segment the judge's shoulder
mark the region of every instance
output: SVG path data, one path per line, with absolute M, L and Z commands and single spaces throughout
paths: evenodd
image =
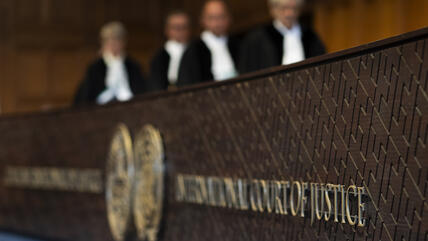
M 206 49 L 207 47 L 206 45 L 200 37 L 197 37 L 190 42 L 187 47 L 186 52 L 193 51 L 201 51 L 202 49 Z
M 152 59 L 157 59 L 162 58 L 169 57 L 169 55 L 167 51 L 164 46 L 163 46 L 158 49 L 154 53 L 152 57 Z
M 208 49 L 206 45 L 203 40 L 199 37 L 198 37 L 193 40 L 190 43 L 187 48 L 187 51 L 197 51 L 206 50 Z M 244 34 L 243 33 L 240 33 L 236 34 L 232 34 L 228 36 L 228 44 L 231 45 L 238 45 L 242 40 L 244 36 Z
M 262 38 L 265 38 L 271 34 L 274 30 L 272 23 L 265 23 L 267 24 L 260 25 L 254 28 L 247 33 L 244 39 L 247 41 L 250 40 L 258 40 Z
M 229 46 L 234 47 L 238 47 L 242 42 L 245 36 L 245 33 L 241 32 L 237 33 L 235 33 L 228 36 L 228 41 Z
M 190 61 L 201 61 L 202 59 L 206 59 L 210 54 L 210 52 L 208 48 L 201 38 L 199 37 L 190 42 L 187 47 L 183 55 L 182 60 L 183 64 L 179 66 L 185 65 Z
M 275 35 L 280 35 L 280 34 L 274 27 L 272 23 L 268 23 L 261 25 L 248 32 L 249 33 L 245 36 L 245 40 L 258 40 Z M 314 30 L 313 29 L 313 28 L 305 24 L 300 24 L 302 35 L 308 37 L 318 38 L 318 36 Z
M 104 68 L 106 65 L 102 57 L 98 56 L 100 57 L 97 57 L 89 63 L 87 69 L 88 71 L 92 70 L 101 69 L 99 68 Z
M 124 60 L 124 64 L 129 68 L 129 67 L 132 68 L 136 68 L 140 70 L 141 70 L 141 66 L 139 62 L 131 56 L 127 56 L 129 55 L 125 56 Z

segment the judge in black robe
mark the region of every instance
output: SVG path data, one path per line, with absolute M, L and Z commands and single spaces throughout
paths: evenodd
M 149 85 L 150 91 L 166 90 L 169 86 L 168 72 L 170 61 L 170 56 L 164 47 L 163 47 L 157 51 L 152 60 L 150 66 L 150 72 Z
M 240 63 L 239 69 L 241 73 L 245 73 L 283 64 L 283 60 L 285 52 L 284 47 L 284 36 L 273 24 L 269 24 L 250 33 L 245 39 L 241 48 Z M 299 16 L 302 0 L 268 0 L 271 10 L 272 15 L 277 23 L 281 24 L 291 29 L 298 24 L 297 19 Z M 327 53 L 326 52 L 324 45 L 315 32 L 310 27 L 298 25 L 301 34 L 301 44 L 303 48 L 304 58 L 310 58 Z
M 94 62 L 90 64 L 87 70 L 83 80 L 80 85 L 74 99 L 74 105 L 95 104 L 98 96 L 106 89 L 106 81 L 107 66 L 105 60 L 102 58 L 97 58 Z M 128 77 L 129 86 L 133 95 L 138 95 L 143 93 L 147 90 L 147 86 L 145 86 L 145 78 L 143 77 L 141 69 L 138 63 L 129 57 L 125 57 L 124 63 Z
M 204 82 L 215 81 L 215 79 L 212 70 L 212 53 L 202 39 L 197 39 L 190 45 L 184 54 L 180 67 L 179 76 L 179 86 L 189 85 Z M 235 67 L 238 62 L 239 56 L 239 39 L 231 37 L 228 40 L 228 49 L 235 65 Z
M 179 68 L 183 54 L 187 46 L 190 36 L 190 21 L 187 13 L 178 10 L 170 13 L 166 18 L 165 33 L 167 40 L 163 47 L 156 52 L 151 62 L 150 69 L 149 88 L 151 91 L 164 90 L 175 87 L 177 82 Z
M 227 6 L 223 1 L 217 0 L 210 0 L 205 3 L 202 13 L 201 23 L 202 23 L 204 30 L 200 37 L 189 45 L 183 56 L 179 71 L 178 86 L 184 86 L 203 82 L 214 81 L 221 81 L 225 79 L 235 77 L 238 73 L 237 69 L 239 60 L 239 43 L 237 39 L 228 35 L 228 31 L 230 23 L 230 15 Z
M 138 63 L 125 55 L 124 51 L 125 47 L 126 30 L 122 24 L 118 22 L 112 22 L 103 26 L 100 33 L 102 46 L 101 51 L 101 57 L 97 58 L 88 68 L 84 77 L 75 95 L 74 101 L 74 105 L 95 104 L 104 104 L 113 101 L 123 101 L 131 99 L 134 96 L 143 93 L 147 88 L 145 80 L 142 74 L 141 69 Z

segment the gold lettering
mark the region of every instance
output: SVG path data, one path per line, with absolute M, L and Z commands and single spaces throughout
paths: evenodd
M 318 184 L 314 183 L 312 183 L 310 184 L 311 198 L 311 225 L 314 223 L 314 215 L 315 205 L 314 206 L 315 199 L 314 201 L 315 197 L 315 186 Z
M 256 183 L 257 183 L 256 188 L 257 186 L 256 191 L 256 195 L 257 193 L 256 198 L 257 198 L 256 201 L 258 209 L 259 212 L 263 212 L 264 211 L 263 200 L 263 196 L 262 189 L 260 183 L 261 185 L 261 181 L 259 180 L 257 180 Z
M 241 210 L 247 210 L 249 209 L 248 200 L 248 188 L 247 190 L 248 184 L 246 180 L 238 179 L 237 183 L 239 192 L 239 206 Z
M 291 215 L 305 217 L 306 212 L 310 212 L 311 224 L 318 220 L 329 221 L 333 218 L 335 222 L 347 223 L 361 227 L 365 226 L 363 195 L 365 191 L 364 187 L 357 187 L 351 184 L 346 189 L 344 185 L 312 183 L 297 181 L 276 181 L 252 179 L 253 180 L 213 177 L 208 177 L 188 175 L 176 175 L 175 199 L 178 201 L 244 210 L 251 210 L 255 212 L 261 212 L 274 213 L 282 215 L 288 215 L 288 208 L 291 212 Z M 73 182 L 77 187 L 95 178 L 89 172 L 82 176 L 72 172 L 65 172 L 60 170 L 46 174 L 40 171 L 30 172 L 23 170 L 19 173 L 14 170 L 8 170 L 9 176 L 5 176 L 5 182 L 10 184 L 21 179 L 32 180 L 38 185 L 50 185 L 51 181 L 61 177 L 65 183 Z M 354 206 L 352 194 L 358 199 L 358 203 Z M 352 210 L 356 206 L 357 210 Z M 352 215 L 353 211 L 357 215 Z
M 274 188 L 274 192 L 275 208 L 275 213 L 278 214 L 284 215 L 285 213 L 282 204 L 281 195 L 282 187 L 282 183 L 278 181 L 273 181 L 272 184 Z
M 3 181 L 6 186 L 47 190 L 53 189 L 51 190 L 71 191 L 84 192 L 101 193 L 104 189 L 101 170 L 91 169 L 56 168 L 34 167 L 6 167 Z
M 256 212 L 258 211 L 262 212 L 263 211 L 263 207 L 261 198 L 260 189 L 260 185 L 258 180 L 254 180 L 251 182 L 250 189 L 250 199 L 251 207 L 252 211 Z
M 284 214 L 287 215 L 288 215 L 288 201 L 289 201 L 288 197 L 287 193 L 288 195 L 288 190 L 290 186 L 290 185 L 289 181 L 283 181 L 281 182 L 283 189 L 283 206 Z
M 194 203 L 195 201 L 195 197 L 193 188 L 193 184 L 191 178 L 185 174 L 184 179 L 186 197 L 186 201 L 191 202 L 189 203 Z
M 198 176 L 195 178 L 196 184 L 197 182 L 196 188 L 197 186 L 197 203 L 200 204 L 204 204 L 208 203 L 208 191 L 207 193 L 205 178 L 202 177 L 202 176 Z
M 364 187 L 359 187 L 357 188 L 358 190 L 358 226 L 360 227 L 364 227 L 365 225 L 365 221 L 363 217 L 363 213 L 365 206 L 364 202 L 363 204 L 362 201 L 362 195 L 363 195 L 365 191 Z
M 346 194 L 346 214 L 348 222 L 351 225 L 355 225 L 357 221 L 355 217 L 353 221 L 351 215 L 351 210 L 349 197 L 349 193 L 352 188 L 354 192 L 354 196 L 357 196 L 357 189 L 355 185 L 352 185 L 348 187 Z
M 301 206 L 301 215 L 299 216 L 304 217 L 305 217 L 304 210 L 305 212 L 305 208 L 307 201 L 307 196 L 308 184 L 307 182 L 303 182 L 301 185 L 302 189 L 302 194 L 301 203 L 300 208 Z
M 329 190 L 331 190 L 331 184 L 327 184 L 324 190 L 325 194 L 324 193 L 326 204 L 326 206 L 328 211 L 325 212 L 324 219 L 325 221 L 329 221 L 329 220 L 331 216 L 331 209 L 332 211 L 331 203 L 329 195 Z
M 270 184 L 269 182 L 265 180 L 262 180 L 260 181 L 263 192 L 263 205 L 264 209 L 266 209 L 268 213 L 272 213 L 274 206 L 274 199 L 271 198 L 271 194 L 270 193 L 271 191 Z
M 213 178 L 212 177 L 208 177 L 207 180 L 208 193 L 209 205 L 214 206 L 216 206 L 216 198 L 214 188 Z
M 297 181 L 293 181 L 292 186 L 291 184 L 290 201 L 290 206 L 291 214 L 295 217 L 298 213 L 301 202 L 302 196 L 301 184 Z M 294 198 L 295 189 L 294 187 L 298 188 L 297 189 L 297 202 L 296 200 L 297 205 L 295 205 Z
M 319 195 L 320 191 L 318 188 L 318 183 L 315 192 L 315 215 L 318 220 L 320 220 L 323 218 L 324 210 L 324 201 L 325 197 L 323 196 L 325 195 L 324 188 L 325 190 L 324 184 L 320 184 L 321 194 L 321 198 L 319 198 Z M 319 201 L 321 201 L 321 205 L 319 205 Z
M 239 207 L 237 195 L 236 196 L 234 181 L 230 178 L 225 178 L 224 180 L 226 192 L 226 199 L 227 207 L 232 208 L 237 208 Z
M 346 203 L 345 202 L 345 186 L 343 185 L 339 185 L 340 190 L 341 194 L 341 213 L 342 221 L 340 221 L 344 224 L 346 223 L 345 208 Z
M 338 199 L 337 195 L 338 197 L 337 191 L 338 193 L 338 188 L 340 188 L 340 185 L 337 185 L 331 184 L 332 190 L 333 188 L 334 198 L 334 222 L 339 222 L 338 217 Z
M 184 201 L 186 196 L 185 191 L 183 176 L 181 175 L 177 175 L 176 182 L 176 200 L 180 202 L 180 201 Z
M 218 205 L 221 207 L 226 207 L 225 191 L 224 182 L 219 178 L 214 179 L 216 180 L 218 193 Z

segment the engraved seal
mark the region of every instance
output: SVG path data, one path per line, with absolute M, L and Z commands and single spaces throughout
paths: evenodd
M 115 132 L 111 141 L 106 170 L 106 194 L 107 214 L 111 232 L 115 241 L 124 241 L 130 224 L 131 214 L 131 196 L 134 172 L 134 167 L 132 141 L 128 128 L 123 124 L 119 124 Z
M 135 181 L 135 187 L 134 191 L 135 197 L 133 207 L 134 205 L 134 219 L 138 234 L 138 236 L 141 240 L 156 241 L 161 220 L 163 199 L 164 171 L 164 153 L 161 135 L 157 129 L 150 125 L 146 125 L 137 133 L 135 141 L 135 156 L 134 154 L 136 168 Z

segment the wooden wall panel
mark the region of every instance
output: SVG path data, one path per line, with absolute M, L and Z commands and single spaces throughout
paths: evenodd
M 4 94 L 5 90 L 5 82 L 3 81 L 1 81 L 5 79 L 5 60 L 4 56 L 5 56 L 4 50 L 5 51 L 3 47 L 0 47 L 0 115 L 2 114 L 3 110 L 3 103 L 5 102 L 5 98 Z
M 11 5 L 6 2 L 4 2 L 0 1 L 0 43 L 2 43 L 2 45 L 0 46 L 4 47 L 4 44 L 9 40 L 11 20 L 10 6 Z
M 88 63 L 93 59 L 94 55 L 91 51 L 86 51 L 82 50 L 78 51 L 56 51 L 51 53 L 49 58 L 49 62 L 48 64 L 51 69 L 49 77 L 49 83 L 48 90 L 49 96 L 65 104 L 69 98 L 69 96 L 73 96 L 77 86 L 81 79 L 83 75 Z M 82 70 L 80 71 L 69 71 L 70 67 L 77 70 Z
M 88 64 L 93 60 L 96 55 L 94 51 L 90 50 L 51 50 L 38 49 L 34 50 L 21 50 L 10 57 L 13 61 L 11 71 L 13 74 L 10 78 L 13 84 L 10 87 L 14 96 L 10 101 L 13 109 L 18 112 L 37 110 L 47 110 L 59 107 L 64 107 L 69 105 Z
M 49 14 L 50 14 L 51 21 L 49 21 L 49 24 L 55 26 L 67 26 L 67 28 L 77 28 L 75 27 L 82 28 L 86 23 L 86 16 L 91 15 L 87 10 L 85 1 L 77 0 L 62 0 L 60 1 L 51 1 L 50 4 Z
M 47 1 L 39 0 L 41 1 L 21 0 L 15 0 L 13 3 L 14 8 L 12 10 L 15 16 L 15 25 L 21 29 L 26 28 L 32 28 L 30 27 L 37 28 L 43 26 L 43 24 L 47 22 L 47 14 L 49 10 L 49 6 Z
M 9 55 L 11 47 L 9 46 L 10 42 L 11 28 L 12 23 L 11 2 L 9 1 L 0 1 L 0 114 L 4 112 L 7 108 L 8 100 L 7 96 L 9 92 L 9 88 L 8 85 L 10 82 L 8 78 L 9 74 Z
M 3 53 L 0 57 L 0 62 L 1 66 L 0 71 L 0 83 L 1 91 L 0 89 L 1 101 L 1 113 L 8 113 L 16 111 L 13 105 L 15 94 L 13 86 L 13 82 L 12 78 L 13 74 L 12 67 L 12 51 L 8 48 L 4 48 Z M 0 50 L 1 53 L 1 47 Z
M 40 50 L 27 50 L 17 52 L 15 58 L 13 71 L 15 72 L 14 76 L 14 81 L 18 100 L 21 99 L 30 99 L 39 100 L 43 98 L 48 95 L 47 89 L 49 84 L 48 81 L 48 74 L 49 69 L 48 62 L 48 55 L 46 51 Z
M 425 14 L 428 12 L 428 1 L 424 0 L 328 0 L 324 1 L 314 1 L 314 19 L 315 27 L 325 42 L 329 51 L 335 51 L 382 39 L 421 28 L 426 27 L 428 23 L 428 15 Z

